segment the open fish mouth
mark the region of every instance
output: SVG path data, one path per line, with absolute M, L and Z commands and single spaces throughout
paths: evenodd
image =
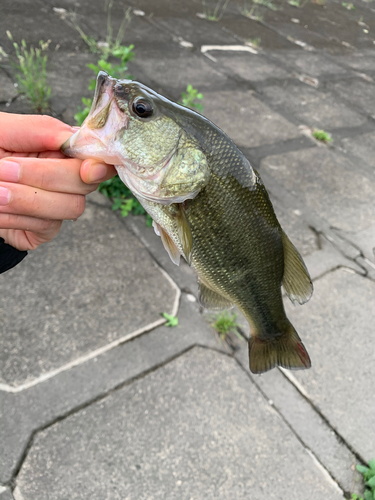
M 125 129 L 128 124 L 128 116 L 119 110 L 114 94 L 114 86 L 118 83 L 116 79 L 111 77 L 103 71 L 100 71 L 97 77 L 95 92 L 90 112 L 79 130 L 74 134 L 62 145 L 61 150 L 65 155 L 82 159 L 89 158 L 95 158 L 110 164 L 118 164 L 120 160 L 115 145 L 116 132 L 120 129 Z

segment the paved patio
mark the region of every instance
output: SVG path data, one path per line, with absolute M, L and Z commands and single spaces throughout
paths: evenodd
M 195 274 L 183 261 L 178 268 L 171 262 L 159 239 L 140 217 L 121 218 L 99 192 L 89 196 L 85 213 L 76 223 L 66 222 L 57 240 L 31 253 L 22 264 L 1 276 L 0 327 L 0 500 L 127 499 L 225 500 L 240 499 L 337 500 L 362 491 L 362 481 L 354 466 L 375 458 L 374 391 L 375 372 L 374 327 L 375 321 L 375 179 L 374 175 L 375 101 L 375 14 L 370 3 L 353 0 L 354 10 L 348 10 L 339 2 L 307 3 L 300 9 L 280 1 L 278 11 L 256 4 L 260 22 L 239 13 L 245 3 L 232 0 L 218 23 L 196 16 L 204 11 L 200 0 L 134 1 L 124 44 L 134 43 L 136 57 L 129 67 L 134 78 L 177 101 L 189 82 L 204 94 L 204 114 L 227 132 L 261 174 L 283 227 L 303 255 L 314 281 L 315 292 L 310 302 L 302 307 L 286 302 L 287 314 L 300 333 L 312 359 L 312 369 L 301 373 L 277 369 L 260 376 L 249 374 L 247 342 L 236 339 L 232 345 L 217 340 L 206 313 L 199 310 Z M 91 95 L 86 89 L 92 72 L 85 65 L 97 60 L 74 30 L 52 8 L 75 10 L 87 33 L 104 39 L 107 19 L 101 1 L 25 0 L 21 3 L 3 0 L 0 19 L 0 45 L 11 51 L 5 31 L 36 45 L 40 39 L 51 39 L 49 65 L 53 114 L 71 124 L 81 97 Z M 30 113 L 27 102 L 16 94 L 10 74 L 0 66 L 0 111 Z M 310 135 L 314 127 L 332 133 L 332 145 L 321 144 Z M 166 328 L 161 312 L 178 315 L 179 327 Z M 124 8 L 116 1 L 113 8 L 114 26 L 119 25 Z M 248 44 L 253 38 L 260 38 L 259 48 Z M 249 329 L 240 317 L 245 338 Z

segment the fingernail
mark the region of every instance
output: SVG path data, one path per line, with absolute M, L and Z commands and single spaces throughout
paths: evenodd
M 0 162 L 0 180 L 4 181 L 13 182 L 17 182 L 19 181 L 20 171 L 20 165 L 17 163 L 13 161 L 2 161 L 4 162 Z
M 0 205 L 6 205 L 9 203 L 10 199 L 10 192 L 7 188 L 0 186 Z
M 91 169 L 90 173 L 89 174 L 89 179 L 91 183 L 97 182 L 104 178 L 107 173 L 107 169 L 106 165 L 98 163 L 96 163 Z

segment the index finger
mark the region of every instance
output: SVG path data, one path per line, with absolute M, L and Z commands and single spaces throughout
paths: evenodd
M 59 150 L 61 146 L 76 130 L 72 127 L 50 116 L 42 115 L 22 115 L 0 112 L 0 128 L 1 132 L 0 141 L 0 148 L 17 153 L 24 153 L 39 152 L 51 150 Z

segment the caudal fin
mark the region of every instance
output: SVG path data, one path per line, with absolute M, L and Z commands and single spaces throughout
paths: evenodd
M 257 374 L 265 372 L 277 366 L 280 366 L 289 369 L 306 369 L 311 367 L 311 362 L 308 354 L 303 344 L 293 326 L 289 322 L 289 326 L 285 333 L 271 340 L 264 340 L 254 336 L 249 339 L 249 359 L 251 372 Z

